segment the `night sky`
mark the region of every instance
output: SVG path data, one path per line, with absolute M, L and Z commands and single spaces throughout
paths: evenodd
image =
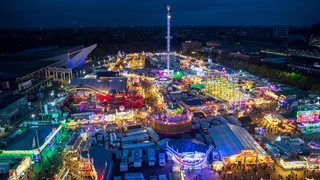
M 168 1 L 162 0 L 0 0 L 0 28 L 47 27 L 69 27 L 92 26 L 164 26 L 166 23 L 166 5 Z M 320 22 L 320 0 L 175 0 L 171 1 L 172 17 L 172 24 L 179 26 L 203 25 L 206 26 L 230 26 L 239 25 L 243 26 L 270 25 L 290 25 L 307 26 L 315 23 Z

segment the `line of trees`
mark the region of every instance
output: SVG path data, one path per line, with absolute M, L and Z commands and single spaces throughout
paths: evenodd
M 279 80 L 279 81 L 283 82 L 300 87 L 303 89 L 309 89 L 311 88 L 309 83 L 306 82 L 310 82 L 311 79 L 312 81 L 314 80 L 307 77 L 307 76 L 293 72 L 289 72 L 272 68 L 269 67 L 264 65 L 261 66 L 252 64 L 250 65 L 249 66 L 248 71 L 252 73 L 262 75 L 262 76 L 270 78 Z
M 248 71 L 255 74 L 259 74 L 259 75 L 277 80 L 281 82 L 295 86 L 305 90 L 312 90 L 315 94 L 320 94 L 320 87 L 319 80 L 312 77 L 294 72 L 291 72 L 280 70 L 263 65 L 261 66 L 253 64 L 249 64 Z

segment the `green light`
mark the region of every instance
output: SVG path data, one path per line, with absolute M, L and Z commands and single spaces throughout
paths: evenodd
M 39 150 L 41 152 L 47 145 L 55 136 L 60 130 L 61 128 L 61 124 L 51 135 L 44 143 L 45 144 L 42 144 L 40 148 L 38 148 L 31 150 L 3 150 L 1 154 L 0 155 L 9 156 L 15 155 L 14 156 L 26 155 L 39 154 Z
M 195 90 L 200 89 L 205 89 L 205 84 L 190 84 L 190 89 L 197 89 Z
M 184 72 L 177 71 L 175 72 L 174 73 L 173 77 L 177 79 L 177 78 L 181 78 L 186 75 L 185 74 Z

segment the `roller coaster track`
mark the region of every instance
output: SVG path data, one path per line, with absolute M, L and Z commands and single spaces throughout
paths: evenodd
M 67 91 L 69 92 L 73 90 L 87 90 L 92 91 L 96 93 L 102 94 L 103 95 L 107 95 L 107 94 L 95 89 L 96 88 L 88 87 L 71 87 L 70 89 L 69 87 Z

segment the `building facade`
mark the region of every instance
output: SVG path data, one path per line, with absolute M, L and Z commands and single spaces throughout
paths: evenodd
M 1 128 L 5 128 L 6 127 L 10 125 L 8 124 L 14 123 L 17 119 L 26 115 L 28 111 L 28 102 L 26 97 L 21 95 L 14 95 L 10 94 L 5 96 L 0 97 L 0 124 Z M 6 129 L 2 129 L 3 132 Z

